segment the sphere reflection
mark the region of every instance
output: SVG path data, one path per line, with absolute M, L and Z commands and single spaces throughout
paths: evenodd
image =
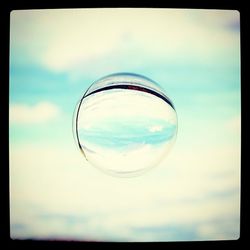
M 79 148 L 89 163 L 109 174 L 117 176 L 131 176 L 138 175 L 155 166 L 166 156 L 175 141 L 177 130 L 177 117 L 175 109 L 172 102 L 163 92 L 160 86 L 153 81 L 143 76 L 129 73 L 119 73 L 106 76 L 93 83 L 85 93 L 76 107 L 74 118 L 74 131 L 76 140 Z

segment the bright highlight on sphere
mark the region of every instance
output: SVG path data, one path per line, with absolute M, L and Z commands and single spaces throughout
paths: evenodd
M 74 134 L 78 147 L 88 162 L 94 166 L 108 174 L 116 176 L 126 177 L 139 175 L 156 166 L 165 158 L 175 141 L 177 130 L 177 115 L 173 103 L 164 93 L 161 87 L 155 82 L 144 76 L 130 73 L 119 73 L 106 76 L 94 82 L 88 89 L 82 97 L 77 106 L 74 114 L 73 127 Z

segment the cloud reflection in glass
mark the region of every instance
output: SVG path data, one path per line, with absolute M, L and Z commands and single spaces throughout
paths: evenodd
M 167 154 L 175 141 L 177 132 L 177 115 L 173 104 L 158 84 L 148 78 L 140 75 L 129 73 L 116 73 L 102 78 L 93 83 L 85 93 L 77 105 L 74 115 L 73 129 L 76 141 L 81 151 L 90 164 L 111 175 L 123 177 L 137 176 L 157 165 Z

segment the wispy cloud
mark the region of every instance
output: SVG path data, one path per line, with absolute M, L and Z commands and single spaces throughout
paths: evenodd
M 217 147 L 205 155 L 202 149 L 193 149 L 199 157 L 192 159 L 188 157 L 192 152 L 173 154 L 171 159 L 163 162 L 159 168 L 144 176 L 130 179 L 121 179 L 107 176 L 90 166 L 73 147 L 61 147 L 24 145 L 18 147 L 12 146 L 10 166 L 11 176 L 11 199 L 12 203 L 11 220 L 12 224 L 25 224 L 30 230 L 25 232 L 22 236 L 49 237 L 54 234 L 81 239 L 85 237 L 99 237 L 103 240 L 118 239 L 122 238 L 130 240 L 171 239 L 173 232 L 171 225 L 180 230 L 192 231 L 194 225 L 197 235 L 189 235 L 191 240 L 202 238 L 216 239 L 220 223 L 228 221 L 228 228 L 223 227 L 220 236 L 229 239 L 238 233 L 237 220 L 239 216 L 239 173 L 235 170 L 236 162 L 230 163 L 236 157 L 229 151 L 218 157 L 221 153 Z M 150 233 L 140 234 L 134 234 L 133 228 L 148 228 L 155 228 L 162 227 L 163 234 Z M 85 217 L 86 221 L 69 220 L 73 231 L 68 234 L 69 218 Z M 11 235 L 18 237 L 14 227 Z M 23 157 L 28 152 L 31 157 Z M 228 170 L 234 171 L 228 175 Z M 43 157 L 41 160 L 41 152 L 43 152 Z M 37 204 L 37 209 L 33 204 Z
M 156 125 L 152 126 L 148 128 L 150 132 L 155 133 L 155 132 L 159 132 L 163 130 L 163 126 L 159 125 Z
M 238 53 L 239 43 L 239 37 L 231 29 L 227 28 L 227 24 L 235 23 L 239 21 L 239 13 L 235 11 L 222 10 L 218 11 L 210 10 L 197 11 L 191 10 L 144 9 L 72 9 L 70 10 L 48 10 L 24 11 L 12 12 L 11 19 L 11 43 L 13 47 L 26 50 L 36 61 L 54 71 L 68 71 L 82 69 L 83 65 L 88 65 L 90 61 L 93 63 L 101 60 L 110 61 L 112 54 L 123 55 L 123 61 L 126 54 L 130 55 L 134 54 L 134 58 L 129 62 L 133 64 L 140 59 L 143 54 L 151 55 L 152 59 L 158 57 L 170 62 L 186 59 L 187 60 L 191 55 L 193 59 L 205 61 L 208 63 L 214 63 L 214 58 L 219 58 L 222 54 L 227 55 L 227 53 Z
M 10 117 L 9 118 L 10 124 L 34 124 L 45 123 L 55 119 L 59 117 L 61 112 L 59 107 L 52 103 L 44 101 L 45 102 L 40 102 L 32 106 L 31 106 L 24 104 L 14 104 L 10 105 L 9 112 Z

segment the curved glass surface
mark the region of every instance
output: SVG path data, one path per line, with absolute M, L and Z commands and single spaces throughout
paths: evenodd
M 77 105 L 74 116 L 74 132 L 78 147 L 90 164 L 109 174 L 117 176 L 133 176 L 138 175 L 155 166 L 165 157 L 174 143 L 177 131 L 177 115 L 173 104 L 169 98 L 164 94 L 160 86 L 153 81 L 140 75 L 127 73 L 118 73 L 104 77 L 93 83 L 85 93 Z

